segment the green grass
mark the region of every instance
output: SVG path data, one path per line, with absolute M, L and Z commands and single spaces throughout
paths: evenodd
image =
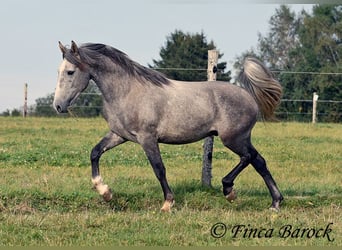
M 238 163 L 238 158 L 216 139 L 213 162 L 213 189 L 201 187 L 202 142 L 179 146 L 161 145 L 162 155 L 166 166 L 169 183 L 175 194 L 176 202 L 171 213 L 163 213 L 159 211 L 163 201 L 161 188 L 139 145 L 128 143 L 120 146 L 104 154 L 100 163 L 101 175 L 114 191 L 114 199 L 107 204 L 92 188 L 89 155 L 92 148 L 107 132 L 107 125 L 103 119 L 27 118 L 0 118 L 0 245 L 87 246 L 129 245 L 140 246 L 222 246 L 235 245 L 250 246 L 254 245 L 301 246 L 342 246 L 342 215 L 341 211 L 342 195 L 342 128 L 341 124 L 258 123 L 253 131 L 253 143 L 266 159 L 269 167 L 285 198 L 281 211 L 277 214 L 268 210 L 271 198 L 260 176 L 250 167 L 243 171 L 234 183 L 239 197 L 234 203 L 227 203 L 221 192 L 221 179 Z M 280 238 L 278 233 L 282 226 L 290 224 L 295 228 L 324 228 L 332 222 L 330 237 L 335 239 L 331 243 L 327 237 Z M 253 228 L 275 229 L 272 237 L 244 237 L 242 233 L 233 238 L 232 227 L 240 224 Z M 218 239 L 211 236 L 211 227 L 218 222 L 224 222 L 228 229 L 226 235 Z

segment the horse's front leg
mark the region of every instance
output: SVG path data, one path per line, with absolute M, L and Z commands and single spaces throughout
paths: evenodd
M 170 212 L 172 207 L 174 203 L 174 196 L 168 184 L 166 177 L 166 170 L 162 161 L 158 144 L 156 141 L 152 140 L 144 140 L 141 144 L 152 167 L 156 176 L 159 181 L 163 191 L 164 197 L 164 203 L 161 209 L 161 211 L 168 212 Z
M 94 186 L 99 193 L 103 197 L 105 201 L 110 201 L 112 198 L 112 194 L 111 190 L 108 186 L 103 183 L 103 179 L 100 175 L 99 166 L 99 160 L 102 154 L 112 148 L 125 142 L 126 140 L 119 136 L 111 132 L 110 132 L 92 149 L 90 157 L 92 168 L 92 182 Z

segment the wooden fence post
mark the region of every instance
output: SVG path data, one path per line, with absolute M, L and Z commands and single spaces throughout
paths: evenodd
M 24 88 L 24 102 L 23 113 L 23 117 L 26 118 L 27 114 L 27 93 L 28 85 L 29 84 L 25 83 Z
M 206 186 L 211 187 L 212 169 L 212 160 L 213 148 L 214 138 L 215 137 L 212 136 L 205 138 L 203 146 L 204 153 L 203 154 L 202 176 L 202 185 Z M 217 50 L 208 50 L 208 66 L 207 70 L 208 76 L 208 81 L 216 81 L 217 64 L 218 60 L 218 54 L 219 54 Z
M 315 91 L 313 94 L 313 105 L 312 118 L 312 122 L 313 124 L 316 123 L 317 119 L 317 105 L 318 97 L 319 97 Z

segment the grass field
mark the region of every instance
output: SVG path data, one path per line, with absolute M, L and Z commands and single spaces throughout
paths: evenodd
M 104 154 L 100 163 L 100 170 L 105 181 L 114 190 L 114 199 L 106 204 L 92 188 L 89 155 L 92 148 L 107 132 L 107 125 L 103 119 L 53 118 L 1 118 L 0 125 L 0 245 L 85 246 L 129 245 L 134 246 L 252 246 L 256 245 L 275 246 L 342 246 L 342 124 L 258 123 L 253 131 L 253 143 L 266 159 L 269 167 L 285 198 L 281 211 L 277 214 L 268 210 L 271 198 L 260 176 L 249 166 L 234 182 L 239 198 L 233 203 L 227 203 L 221 192 L 221 178 L 237 164 L 238 158 L 231 152 L 225 149 L 216 138 L 214 148 L 212 189 L 201 187 L 202 142 L 179 146 L 162 145 L 161 149 L 171 187 L 175 193 L 176 203 L 171 213 L 161 213 L 159 210 L 163 202 L 162 191 L 139 145 L 128 143 L 120 146 Z

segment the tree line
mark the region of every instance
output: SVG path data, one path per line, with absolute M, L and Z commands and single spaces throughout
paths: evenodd
M 312 99 L 313 92 L 317 92 L 321 100 L 327 100 L 342 101 L 342 5 L 323 5 L 314 5 L 311 14 L 303 10 L 299 13 L 293 12 L 287 4 L 279 6 L 269 21 L 269 31 L 265 34 L 259 33 L 256 47 L 247 50 L 234 59 L 234 69 L 239 70 L 245 57 L 250 56 L 256 57 L 262 61 L 274 72 L 275 76 L 280 82 L 283 88 L 283 99 L 299 100 L 295 102 L 283 102 L 278 109 L 280 119 L 286 119 L 287 114 L 293 113 L 298 115 L 297 119 L 303 119 L 302 114 L 310 113 L 312 104 L 307 101 L 298 101 Z M 166 41 L 159 53 L 161 59 L 155 60 L 148 67 L 153 68 L 162 72 L 171 79 L 187 81 L 204 81 L 208 78 L 206 70 L 208 57 L 206 52 L 211 49 L 218 49 L 213 41 L 208 41 L 203 31 L 199 33 L 190 33 L 176 30 L 166 37 Z M 87 95 L 81 95 L 72 110 L 78 116 L 99 116 L 101 112 L 101 97 L 96 86 L 93 82 L 86 91 Z M 322 103 L 318 106 L 318 113 L 323 115 L 319 116 L 319 121 L 342 122 L 342 103 L 335 102 L 326 104 Z M 53 94 L 49 94 L 45 97 L 38 98 L 35 105 L 31 106 L 29 111 L 31 115 L 44 116 L 56 116 L 52 108 Z M 217 80 L 235 83 L 235 79 L 232 79 L 231 71 L 226 69 L 227 63 L 221 61 L 223 54 L 219 53 Z
M 275 71 L 276 76 L 282 85 L 284 92 L 283 99 L 288 99 L 305 100 L 312 99 L 313 92 L 317 92 L 321 100 L 325 100 L 342 101 L 342 63 L 341 59 L 342 51 L 342 5 L 315 5 L 312 10 L 311 14 L 304 11 L 298 14 L 290 10 L 289 6 L 283 5 L 277 9 L 275 14 L 270 19 L 269 24 L 270 26 L 269 31 L 266 35 L 258 34 L 258 45 L 256 49 L 251 49 L 242 54 L 235 63 L 235 67 L 239 68 L 244 57 L 251 55 L 256 57 L 265 62 L 267 66 Z M 321 103 L 318 107 L 318 113 L 324 113 L 325 116 L 320 117 L 320 121 L 342 122 L 342 104 L 336 102 L 327 104 Z M 292 103 L 283 103 L 278 110 L 284 112 L 305 113 L 312 112 L 311 109 L 312 104 L 305 101 Z

